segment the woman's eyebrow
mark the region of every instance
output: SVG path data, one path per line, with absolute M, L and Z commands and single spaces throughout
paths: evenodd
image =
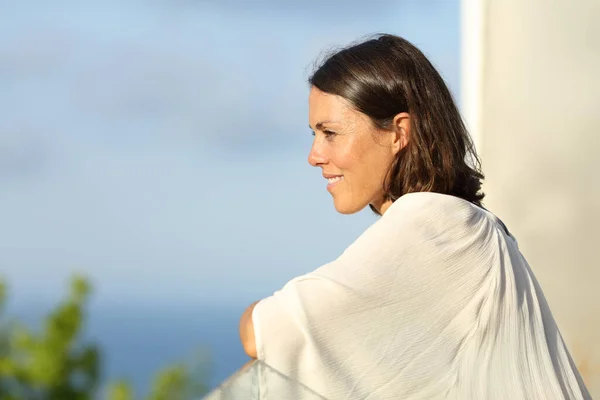
M 328 124 L 337 123 L 337 121 L 327 120 L 325 121 L 318 122 L 315 126 L 315 129 L 320 130 L 322 130 L 323 126 L 323 125 Z M 312 131 L 313 128 L 312 128 L 309 123 L 309 127 Z

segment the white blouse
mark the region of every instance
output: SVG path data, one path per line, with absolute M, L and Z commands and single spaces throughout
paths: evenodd
M 587 399 L 591 398 L 564 343 L 541 289 L 515 240 L 493 214 L 462 199 L 436 193 L 412 193 L 401 197 L 337 259 L 307 274 L 293 279 L 280 290 L 256 305 L 253 316 L 258 359 L 300 384 L 326 399 Z M 260 380 L 261 398 L 273 400 L 296 399 L 293 389 L 263 373 Z

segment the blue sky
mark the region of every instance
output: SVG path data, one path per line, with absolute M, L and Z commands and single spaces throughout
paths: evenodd
M 305 273 L 338 256 L 375 218 L 368 210 L 349 217 L 336 214 L 319 170 L 310 167 L 306 161 L 312 137 L 307 127 L 307 78 L 316 59 L 325 50 L 348 43 L 370 33 L 387 32 L 402 35 L 421 48 L 441 72 L 456 95 L 459 85 L 459 1 L 367 2 L 321 2 L 264 0 L 256 2 L 228 1 L 68 2 L 0 1 L 0 273 L 10 283 L 12 299 L 19 303 L 38 303 L 57 299 L 64 291 L 68 276 L 77 270 L 93 279 L 96 302 L 239 303 L 265 297 L 296 275 Z

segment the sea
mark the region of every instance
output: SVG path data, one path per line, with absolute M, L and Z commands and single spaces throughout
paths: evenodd
M 140 398 L 149 393 L 152 381 L 157 372 L 170 365 L 183 362 L 188 363 L 196 361 L 201 363 L 200 371 L 209 388 L 214 388 L 242 367 L 248 360 L 239 341 L 238 322 L 244 307 L 211 305 L 207 306 L 160 306 L 149 304 L 145 305 L 115 305 L 94 307 L 87 312 L 87 319 L 82 337 L 84 343 L 95 343 L 100 347 L 102 359 L 103 387 L 108 383 L 123 379 L 128 380 L 135 391 L 136 398 Z M 10 315 L 23 322 L 32 329 L 39 329 L 45 310 L 30 307 L 14 310 Z

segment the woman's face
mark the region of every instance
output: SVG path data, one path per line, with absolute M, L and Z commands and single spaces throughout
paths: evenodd
M 309 125 L 315 136 L 308 160 L 312 166 L 321 167 L 324 176 L 327 180 L 327 189 L 332 195 L 336 210 L 344 215 L 358 212 L 371 203 L 382 215 L 391 202 L 384 202 L 383 183 L 390 166 L 400 149 L 406 145 L 408 137 L 408 114 L 399 114 L 394 120 L 394 130 L 378 130 L 367 116 L 356 110 L 342 97 L 323 92 L 313 86 L 309 96 Z

